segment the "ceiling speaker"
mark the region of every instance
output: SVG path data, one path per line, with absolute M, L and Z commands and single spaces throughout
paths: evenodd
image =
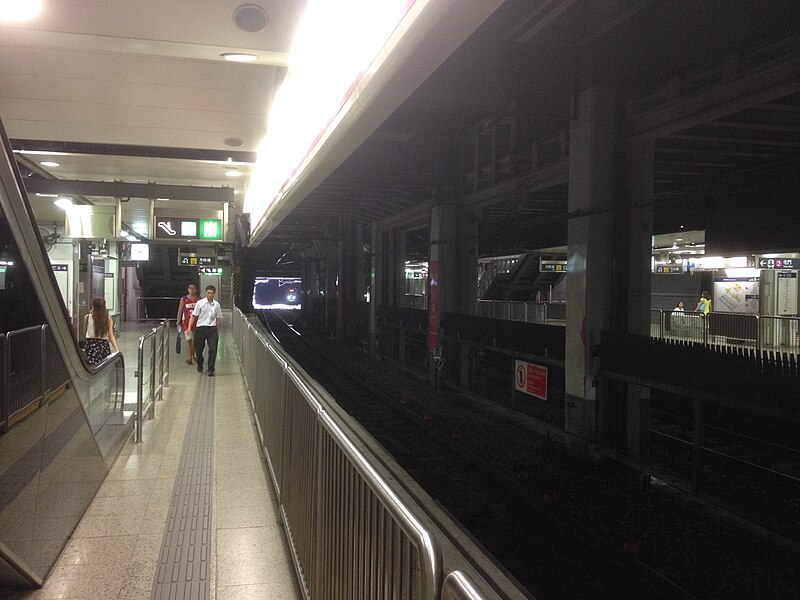
M 238 7 L 234 12 L 234 21 L 238 28 L 247 32 L 253 33 L 262 31 L 266 26 L 268 22 L 268 17 L 266 12 L 262 7 L 252 4 L 245 4 Z

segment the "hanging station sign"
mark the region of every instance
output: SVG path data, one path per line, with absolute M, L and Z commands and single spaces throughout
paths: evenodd
M 223 275 L 223 269 L 219 267 L 198 267 L 198 274 L 211 275 Z
M 222 241 L 222 219 L 189 218 L 165 217 L 157 216 L 155 220 L 156 239 L 194 240 L 213 241 Z
M 759 257 L 758 262 L 758 268 L 765 269 L 800 269 L 800 259 L 794 258 L 769 258 Z
M 567 268 L 568 260 L 546 260 L 540 258 L 540 272 L 551 272 L 566 273 L 568 269 Z
M 682 264 L 671 264 L 667 265 L 663 265 L 656 265 L 655 269 L 655 273 L 660 274 L 681 274 L 685 271 Z

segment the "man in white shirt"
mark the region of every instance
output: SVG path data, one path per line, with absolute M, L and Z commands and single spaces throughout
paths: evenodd
M 197 372 L 203 373 L 203 352 L 207 341 L 208 343 L 208 375 L 212 378 L 215 374 L 215 363 L 218 343 L 220 324 L 222 316 L 220 304 L 214 301 L 216 290 L 215 286 L 209 284 L 206 288 L 206 297 L 200 300 L 195 304 L 189 326 L 191 331 L 196 322 L 196 330 L 194 335 Z

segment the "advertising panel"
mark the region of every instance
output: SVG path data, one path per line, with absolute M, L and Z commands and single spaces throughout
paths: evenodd
M 538 398 L 547 401 L 547 384 L 548 372 L 547 367 L 518 360 L 515 360 L 515 390 Z

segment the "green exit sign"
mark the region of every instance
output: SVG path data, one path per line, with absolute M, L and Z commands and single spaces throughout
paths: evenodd
M 222 231 L 221 220 L 217 219 L 199 219 L 199 238 L 205 240 L 222 240 Z

